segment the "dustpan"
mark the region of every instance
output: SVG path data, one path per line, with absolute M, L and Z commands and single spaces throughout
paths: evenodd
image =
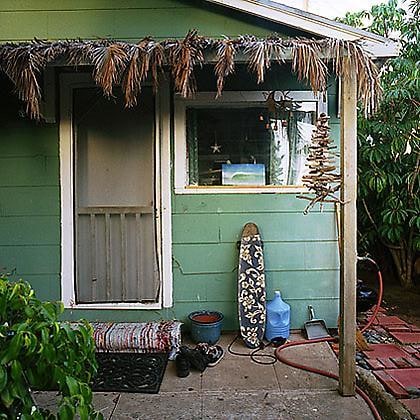
M 324 320 L 315 318 L 315 313 L 313 307 L 310 305 L 308 305 L 309 315 L 309 321 L 305 322 L 304 327 L 306 333 L 307 339 L 317 339 L 330 337 L 326 324 Z

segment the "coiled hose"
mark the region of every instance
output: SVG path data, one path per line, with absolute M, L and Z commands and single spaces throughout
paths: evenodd
M 292 367 L 314 373 L 337 380 L 339 380 L 339 376 L 329 372 L 309 366 L 294 362 L 288 359 L 280 353 L 287 348 L 302 345 L 313 344 L 323 342 L 334 342 L 336 339 L 332 337 L 325 338 L 308 340 L 303 340 L 294 342 L 290 342 L 278 347 L 275 351 L 275 355 L 278 360 Z M 358 261 L 367 261 L 373 264 L 377 270 L 378 287 L 379 289 L 377 303 L 373 312 L 366 325 L 362 328 L 361 332 L 366 331 L 371 326 L 375 319 L 379 310 L 382 301 L 383 291 L 383 284 L 382 275 L 378 265 L 372 258 L 365 256 L 367 257 L 358 257 Z M 361 396 L 368 405 L 373 415 L 376 420 L 381 420 L 381 415 L 369 397 L 360 387 L 356 386 L 355 389 L 357 394 Z

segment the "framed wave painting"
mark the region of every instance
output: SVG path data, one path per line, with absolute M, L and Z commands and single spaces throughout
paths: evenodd
M 265 185 L 265 164 L 222 164 L 222 185 L 239 186 L 237 185 L 250 186 L 259 185 L 257 186 Z

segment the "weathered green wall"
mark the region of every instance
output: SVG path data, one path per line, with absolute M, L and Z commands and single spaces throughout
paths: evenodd
M 303 216 L 301 211 L 307 203 L 295 198 L 295 194 L 173 195 L 174 307 L 160 311 L 112 310 L 87 310 L 67 311 L 66 316 L 73 319 L 79 318 L 132 321 L 165 318 L 184 318 L 193 310 L 204 308 L 220 310 L 226 315 L 225 329 L 236 329 L 236 270 L 238 255 L 236 244 L 244 222 L 255 221 L 260 227 L 265 245 L 268 298 L 276 288 L 282 290 L 284 298 L 292 305 L 292 327 L 301 327 L 307 316 L 307 304 L 312 303 L 319 316 L 325 317 L 330 325 L 335 325 L 338 308 L 338 262 L 335 220 L 332 208 L 326 205 L 324 212 Z M 12 272 L 14 278 L 21 277 L 31 282 L 42 299 L 56 299 L 60 298 L 60 238 L 58 126 L 35 123 L 17 117 L 19 104 L 9 93 L 11 87 L 3 83 L 1 87 L 0 142 L 0 271 Z M 252 33 L 263 35 L 275 30 L 285 32 L 284 28 L 269 24 L 262 25 L 260 20 L 197 2 L 163 0 L 155 1 L 135 0 L 117 1 L 113 0 L 59 1 L 2 0 L 0 4 L 0 41 L 39 38 L 60 38 L 110 36 L 121 39 L 138 39 L 146 35 L 158 37 L 182 36 L 191 28 L 198 28 L 201 34 L 214 36 Z M 307 89 L 290 78 L 289 69 L 273 66 L 268 82 L 258 87 L 254 83 L 254 78 L 241 71 L 227 81 L 226 89 Z M 336 118 L 335 89 L 333 85 L 328 92 L 333 136 L 338 141 L 339 126 Z M 214 90 L 215 83 L 206 68 L 198 76 L 199 87 L 204 90 Z
M 302 33 L 272 23 L 199 0 L 0 0 L 0 42 L 29 40 L 35 37 L 42 39 L 111 38 L 135 41 L 146 36 L 159 38 L 183 37 L 191 29 L 198 29 L 201 35 L 218 37 L 222 35 L 233 36 L 248 34 L 263 36 L 273 32 L 284 33 L 292 36 Z
M 222 311 L 226 316 L 226 326 L 236 328 L 236 307 L 238 251 L 236 245 L 245 222 L 253 221 L 259 226 L 265 245 L 265 260 L 267 280 L 267 298 L 272 299 L 275 290 L 280 289 L 283 297 L 291 306 L 291 319 L 293 328 L 301 328 L 308 315 L 307 305 L 312 303 L 318 315 L 326 319 L 329 325 L 336 325 L 338 309 L 339 265 L 336 222 L 333 205 L 325 205 L 322 213 L 317 206 L 314 211 L 305 217 L 302 212 L 308 201 L 296 199 L 296 194 L 237 194 L 203 195 L 173 195 L 173 243 L 175 300 L 187 307 L 214 309 Z M 265 83 L 258 86 L 245 68 L 239 69 L 226 83 L 226 90 L 309 90 L 290 75 L 290 70 L 286 65 L 281 68 L 274 65 L 268 74 Z M 336 105 L 336 85 L 331 79 L 328 98 L 330 121 L 333 137 L 339 145 L 339 124 Z M 198 75 L 198 85 L 201 90 L 214 90 L 215 83 L 209 69 L 205 68 Z
M 12 273 L 14 278 L 23 277 L 33 285 L 39 293 L 40 298 L 56 299 L 60 298 L 60 208 L 59 185 L 58 131 L 57 125 L 45 125 L 18 118 L 20 106 L 11 92 L 12 86 L 2 78 L 0 101 L 0 273 Z

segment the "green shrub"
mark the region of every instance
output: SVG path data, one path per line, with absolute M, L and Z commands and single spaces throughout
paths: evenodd
M 410 0 L 408 13 L 400 7 L 398 0 L 389 0 L 385 3 L 372 6 L 371 10 L 346 15 L 344 22 L 359 26 L 368 18 L 368 29 L 380 35 L 387 36 L 399 34 L 400 50 L 398 56 L 388 60 L 381 68 L 381 86 L 383 90 L 382 100 L 375 114 L 368 119 L 359 111 L 358 126 L 358 138 L 359 144 L 358 165 L 359 181 L 358 199 L 359 251 L 375 253 L 379 243 L 389 251 L 398 279 L 403 287 L 410 288 L 415 286 L 415 265 L 420 256 L 420 64 L 420 0 Z
M 101 414 L 94 412 L 92 401 L 92 392 L 89 385 L 97 367 L 95 356 L 95 347 L 92 335 L 92 328 L 86 321 L 82 321 L 76 328 L 57 320 L 64 310 L 62 302 L 42 302 L 36 298 L 34 292 L 28 283 L 22 281 L 10 282 L 4 277 L 0 277 L 0 418 L 27 419 L 72 419 L 77 415 L 82 419 L 102 418 Z M 60 397 L 57 415 L 53 414 L 36 406 L 31 393 L 32 389 L 57 389 Z

